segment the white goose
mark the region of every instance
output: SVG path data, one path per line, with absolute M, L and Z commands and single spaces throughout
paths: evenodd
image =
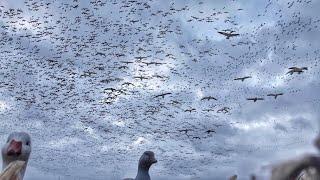
M 23 179 L 28 161 L 31 151 L 31 139 L 29 135 L 29 134 L 22 132 L 14 132 L 9 135 L 9 136 L 5 145 L 3 146 L 1 151 L 2 155 L 3 162 L 2 167 L 3 170 L 6 169 L 9 164 L 16 161 L 25 161 L 24 165 L 21 169 L 18 179 L 21 180 Z
M 138 171 L 137 175 L 135 179 L 129 178 L 123 179 L 126 180 L 151 180 L 149 173 L 149 170 L 152 164 L 157 163 L 157 160 L 155 158 L 154 152 L 150 151 L 145 151 L 141 157 L 140 158 L 138 166 Z

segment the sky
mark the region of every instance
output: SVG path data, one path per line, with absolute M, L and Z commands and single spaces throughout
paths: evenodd
M 317 153 L 311 142 L 319 132 L 320 78 L 319 70 L 320 50 L 319 26 L 320 22 L 320 0 L 147 0 L 87 0 L 51 0 L 13 1 L 5 0 L 0 2 L 0 145 L 12 131 L 26 131 L 32 136 L 32 152 L 26 173 L 25 180 L 91 180 L 120 179 L 136 176 L 138 161 L 143 152 L 149 150 L 154 151 L 158 162 L 150 168 L 150 174 L 153 180 L 225 179 L 236 173 L 240 179 L 247 179 L 252 173 L 265 180 L 268 176 L 271 166 L 281 161 L 307 153 Z M 308 67 L 301 73 L 288 73 L 291 67 Z M 239 35 L 228 39 L 218 32 L 231 32 Z M 266 95 L 274 93 L 284 93 L 276 98 Z M 255 97 L 264 99 L 256 102 L 246 99 Z M 234 79 L 247 76 L 251 77 L 243 81 Z

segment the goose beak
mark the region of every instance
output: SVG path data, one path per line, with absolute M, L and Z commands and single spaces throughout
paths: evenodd
M 155 158 L 152 163 L 157 163 L 157 160 Z
M 22 147 L 22 143 L 23 142 L 19 141 L 12 140 L 9 145 L 8 149 L 7 150 L 7 155 L 10 156 L 19 156 L 21 153 Z

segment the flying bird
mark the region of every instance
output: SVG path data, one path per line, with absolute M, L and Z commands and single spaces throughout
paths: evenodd
M 223 35 L 227 37 L 225 38 L 228 39 L 231 37 L 239 36 L 241 34 L 233 33 L 231 30 L 228 34 L 228 32 L 218 31 L 218 33 Z
M 269 96 L 273 96 L 275 100 L 276 99 L 278 98 L 276 97 L 283 95 L 283 93 L 278 93 L 274 94 L 273 93 L 266 95 Z
M 214 97 L 210 96 L 205 96 L 207 97 L 204 97 L 200 100 L 209 100 L 207 101 L 212 100 L 218 100 Z
M 224 107 L 222 108 L 218 110 L 217 109 L 217 113 L 226 113 L 224 114 L 229 113 L 230 109 L 229 107 Z
M 264 100 L 264 98 L 261 98 L 256 97 L 252 98 L 247 98 L 247 100 L 251 100 L 255 102 L 257 102 L 259 100 Z
M 173 94 L 171 93 L 165 93 L 158 95 L 154 96 L 154 98 L 162 97 L 163 98 L 167 95 Z
M 302 73 L 306 70 L 308 70 L 308 67 L 300 67 L 302 68 L 296 67 L 291 67 L 287 69 L 290 69 L 286 74 L 294 75 L 292 74 L 296 73 L 301 74 Z
M 206 131 L 207 134 L 214 133 L 216 133 L 216 131 L 210 129 Z
M 243 77 L 236 78 L 233 80 L 241 80 L 242 82 L 247 79 L 252 78 L 251 76 L 247 76 Z
M 189 108 L 191 109 L 186 109 L 185 112 L 189 112 L 190 113 L 196 111 L 196 109 L 194 108 Z

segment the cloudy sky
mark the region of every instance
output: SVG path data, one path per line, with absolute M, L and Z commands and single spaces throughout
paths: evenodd
M 12 131 L 26 131 L 33 137 L 32 149 L 25 180 L 68 180 L 72 179 L 89 180 L 121 179 L 127 177 L 135 177 L 139 158 L 145 150 L 153 150 L 159 162 L 150 169 L 151 178 L 156 180 L 171 179 L 224 179 L 236 173 L 243 180 L 254 172 L 265 179 L 272 164 L 308 152 L 316 152 L 311 143 L 319 130 L 320 83 L 319 79 L 320 41 L 320 0 L 147 0 L 87 0 L 51 0 L 13 1 L 5 0 L 0 2 L 0 122 L 0 145 Z M 308 67 L 301 73 L 287 74 L 290 67 Z M 229 39 L 217 31 L 232 32 L 240 35 Z M 276 99 L 267 95 L 271 93 L 284 93 Z M 256 97 L 265 99 L 255 102 L 246 99 Z M 251 76 L 242 82 L 234 78 Z M 203 100 L 206 96 L 216 99 Z M 162 93 L 171 93 L 162 97 Z

